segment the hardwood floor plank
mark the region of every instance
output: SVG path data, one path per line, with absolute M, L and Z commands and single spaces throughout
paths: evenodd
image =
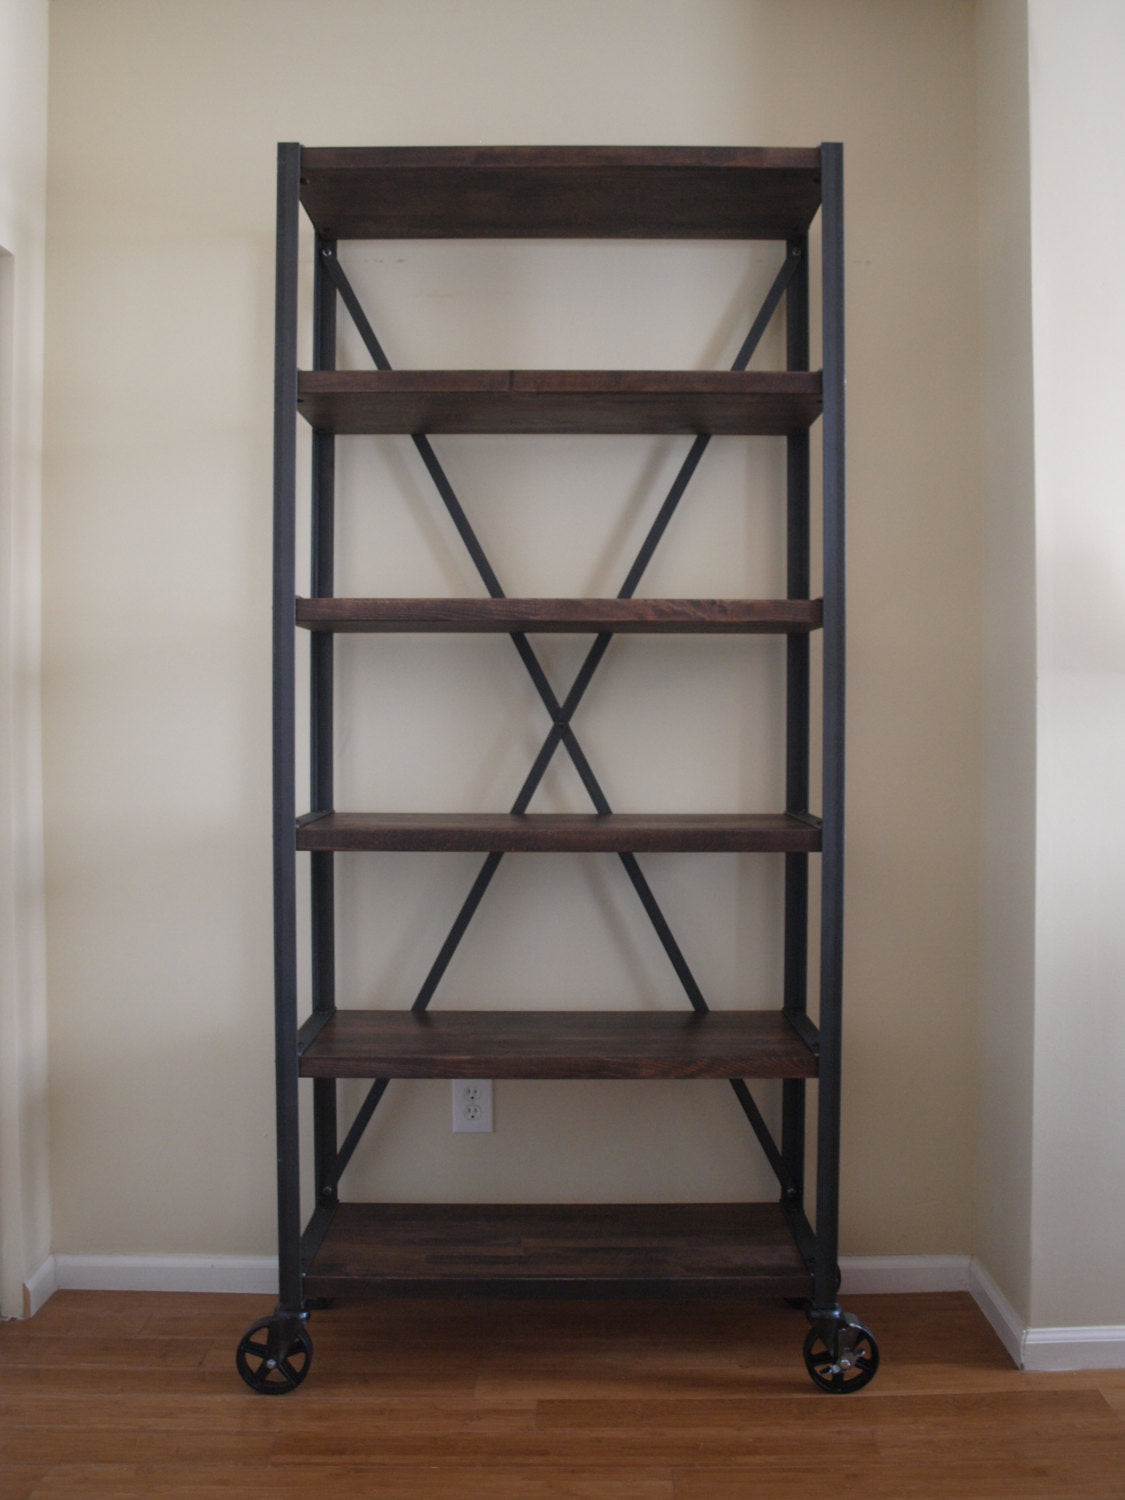
M 670 1433 L 683 1430 L 741 1434 L 784 1431 L 791 1435 L 808 1429 L 813 1414 L 803 1398 L 762 1400 L 753 1398 L 629 1399 L 607 1400 L 600 1397 L 595 1400 L 542 1400 L 537 1403 L 538 1424 L 545 1429 L 570 1432 L 576 1436 L 607 1431 L 637 1430 Z M 814 1421 L 819 1433 L 846 1438 L 856 1431 L 860 1401 L 834 1402 L 817 1408 Z
M 920 1472 L 906 1473 L 891 1466 L 845 1464 L 831 1473 L 833 1490 L 883 1500 L 1112 1500 L 1118 1500 L 1124 1491 L 1108 1480 L 1104 1471 L 1066 1462 L 1041 1468 L 1021 1463 L 1014 1466 L 994 1465 L 988 1461 L 966 1462 L 935 1454 L 932 1463 Z M 805 1500 L 822 1492 L 826 1477 L 823 1469 L 815 1467 L 785 1466 L 749 1469 L 701 1468 L 675 1472 L 675 1500 Z
M 1009 1464 L 984 1459 L 966 1462 L 948 1459 L 934 1466 L 934 1475 L 903 1475 L 895 1468 L 879 1476 L 875 1493 L 893 1500 L 966 1500 L 1031 1500 L 1034 1496 L 1048 1500 L 1109 1500 L 1125 1493 L 1119 1480 L 1116 1488 L 1097 1458 L 1088 1463 L 1081 1455 L 1069 1454 L 1042 1464 L 1018 1458 Z
M 1121 1418 L 1125 1419 L 1125 1371 L 1103 1372 L 1098 1372 L 1093 1378 L 1094 1383 L 1112 1410 Z M 1087 1375 L 1086 1381 L 1092 1378 Z
M 606 1428 L 580 1434 L 574 1430 L 521 1433 L 482 1433 L 465 1428 L 459 1434 L 422 1432 L 385 1425 L 376 1430 L 342 1432 L 328 1437 L 318 1432 L 279 1436 L 271 1452 L 272 1463 L 312 1462 L 369 1466 L 381 1462 L 395 1465 L 436 1463 L 440 1466 L 458 1463 L 474 1468 L 486 1463 L 522 1467 L 560 1467 L 569 1463 L 583 1466 L 627 1469 L 652 1464 L 676 1468 L 703 1461 L 744 1465 L 785 1461 L 798 1437 L 796 1430 L 777 1431 L 764 1424 L 756 1429 L 694 1429 Z M 799 1430 L 802 1450 L 813 1461 L 829 1467 L 840 1451 L 841 1435 L 834 1423 L 828 1430 L 807 1421 Z M 858 1457 L 875 1457 L 875 1437 L 869 1428 L 853 1434 L 848 1448 Z
M 4 1343 L 109 1330 L 117 1337 L 155 1336 L 176 1338 L 225 1335 L 232 1319 L 250 1321 L 273 1310 L 268 1298 L 251 1294 L 128 1292 L 68 1291 L 54 1295 L 33 1319 L 2 1324 Z M 190 1296 L 190 1318 L 185 1318 L 185 1296 Z
M 1043 1438 L 1053 1442 L 1079 1434 L 1093 1438 L 1104 1434 L 1125 1437 L 1125 1428 L 1098 1390 L 1091 1388 L 1066 1390 L 1024 1390 L 916 1396 L 884 1395 L 871 1391 L 869 1401 L 878 1403 L 886 1430 L 880 1441 L 886 1450 L 901 1449 L 905 1454 L 916 1444 L 939 1440 L 943 1434 L 955 1434 L 962 1449 L 986 1434 L 990 1453 L 998 1456 L 1009 1447 L 1023 1452 Z M 924 1427 L 918 1420 L 919 1413 L 925 1411 Z
M 290 1403 L 283 1401 L 254 1401 L 247 1391 L 247 1399 L 237 1403 L 215 1396 L 121 1394 L 116 1396 L 54 1395 L 50 1401 L 50 1426 L 60 1431 L 111 1432 L 142 1426 L 147 1432 L 263 1435 L 286 1432 L 294 1426 Z M 534 1430 L 538 1406 L 534 1400 L 485 1402 L 465 1395 L 451 1399 L 348 1396 L 344 1398 L 306 1392 L 302 1397 L 302 1418 L 325 1433 L 388 1424 L 407 1430 L 459 1432 L 470 1426 L 505 1431 Z M 42 1427 L 48 1414 L 42 1394 L 0 1394 L 0 1431 Z
M 53 1463 L 115 1464 L 126 1451 L 133 1462 L 144 1464 L 191 1464 L 204 1450 L 211 1461 L 266 1463 L 271 1457 L 275 1437 L 269 1432 L 257 1434 L 252 1431 L 216 1433 L 203 1426 L 183 1431 L 148 1430 L 138 1424 L 106 1430 L 77 1427 L 23 1425 L 4 1434 L 4 1460 L 16 1464 L 41 1462 L 49 1456 Z
M 231 1391 L 231 1372 L 234 1367 L 229 1348 L 223 1361 L 217 1359 L 213 1368 L 161 1369 L 157 1378 L 150 1366 L 139 1364 L 131 1368 L 112 1368 L 93 1366 L 67 1368 L 62 1362 L 39 1369 L 30 1364 L 5 1367 L 0 1347 L 0 1391 L 36 1391 L 46 1398 L 55 1399 L 60 1392 L 85 1393 L 93 1397 L 104 1394 L 143 1394 L 151 1392 L 156 1378 L 164 1393 L 205 1394 L 229 1398 Z
M 7 1462 L 0 1458 L 0 1495 L 6 1500 L 30 1500 L 33 1495 L 41 1492 L 40 1488 L 50 1472 L 49 1467 L 42 1465 L 21 1465 Z
M 102 1466 L 75 1465 L 53 1468 L 26 1495 L 26 1500 L 91 1500 L 112 1496 L 116 1500 L 219 1500 L 271 1500 L 277 1496 L 349 1498 L 377 1497 L 381 1500 L 465 1500 L 467 1475 L 464 1467 L 327 1467 L 299 1465 L 266 1471 L 237 1465 L 174 1466 L 130 1465 Z M 672 1473 L 652 1467 L 629 1472 L 568 1467 L 536 1469 L 474 1467 L 471 1476 L 472 1491 L 493 1500 L 675 1500 Z
M 865 1500 L 879 1492 L 873 1488 L 875 1471 L 872 1462 L 857 1463 L 842 1459 L 828 1470 L 821 1465 L 791 1463 L 759 1465 L 749 1468 L 701 1467 L 674 1471 L 674 1500 L 805 1500 L 827 1494 L 857 1496 Z M 976 1500 L 976 1496 L 966 1493 L 962 1500 Z
M 21 1343 L 3 1343 L 2 1360 L 11 1370 L 23 1366 L 40 1369 L 51 1365 L 66 1369 L 84 1366 L 111 1369 L 134 1367 L 150 1370 L 172 1367 L 180 1369 L 201 1367 L 212 1347 L 211 1340 L 188 1337 L 178 1339 L 124 1338 L 107 1331 L 103 1338 L 93 1334 L 81 1336 L 39 1338 Z
M 504 1399 L 523 1392 L 541 1401 L 584 1399 L 595 1391 L 597 1400 L 722 1399 L 742 1399 L 750 1396 L 766 1402 L 785 1397 L 804 1401 L 808 1378 L 802 1365 L 797 1369 L 780 1365 L 748 1371 L 678 1363 L 674 1369 L 654 1370 L 641 1358 L 632 1362 L 592 1360 L 589 1372 L 553 1373 L 546 1359 L 541 1369 L 522 1369 L 484 1378 L 477 1385 L 481 1399 Z

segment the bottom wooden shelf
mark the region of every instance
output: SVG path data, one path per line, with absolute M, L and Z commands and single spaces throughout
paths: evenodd
M 692 1294 L 809 1296 L 811 1279 L 795 1246 L 782 1210 L 775 1204 L 528 1205 L 339 1204 L 305 1275 L 307 1297 L 361 1297 L 365 1295 L 628 1296 Z

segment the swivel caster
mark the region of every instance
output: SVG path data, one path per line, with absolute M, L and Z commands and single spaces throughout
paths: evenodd
M 261 1320 L 252 1325 L 240 1342 L 236 1354 L 236 1366 L 241 1377 L 252 1390 L 262 1395 L 283 1395 L 295 1390 L 308 1373 L 313 1351 L 312 1341 L 304 1327 L 290 1319 L 269 1318 Z
M 860 1390 L 873 1379 L 879 1364 L 878 1345 L 868 1329 L 849 1315 L 843 1314 L 835 1325 L 826 1331 L 823 1325 L 814 1324 L 804 1342 L 804 1358 L 810 1377 L 821 1390 L 836 1394 L 848 1394 Z

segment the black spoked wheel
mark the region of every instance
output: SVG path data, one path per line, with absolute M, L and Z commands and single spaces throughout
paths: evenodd
M 853 1319 L 845 1317 L 827 1338 L 816 1328 L 811 1329 L 804 1343 L 805 1364 L 813 1381 L 821 1390 L 836 1394 L 847 1394 L 860 1390 L 874 1378 L 879 1364 L 879 1350 L 874 1337 L 866 1327 Z
M 312 1357 L 312 1341 L 304 1328 L 298 1325 L 285 1343 L 276 1319 L 264 1319 L 252 1325 L 240 1342 L 236 1354 L 236 1366 L 241 1377 L 252 1390 L 262 1395 L 282 1395 L 293 1391 L 306 1378 Z

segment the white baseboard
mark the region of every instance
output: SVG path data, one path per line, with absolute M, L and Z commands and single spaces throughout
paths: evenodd
M 1029 1328 L 1026 1332 L 1023 1343 L 1023 1368 L 1034 1371 L 1125 1369 L 1125 1325 Z
M 1016 1365 L 1024 1369 L 1024 1342 L 1027 1331 L 1021 1319 L 984 1267 L 974 1257 L 970 1267 L 970 1290 L 978 1306 L 993 1328 Z
M 50 1298 L 58 1288 L 55 1256 L 48 1256 L 42 1264 L 26 1281 L 23 1288 L 23 1317 L 33 1317 Z
M 1041 1372 L 1076 1370 L 1125 1369 L 1125 1325 L 1093 1325 L 1073 1327 L 1027 1327 L 984 1268 L 975 1259 L 972 1264 L 970 1289 L 978 1305 L 997 1333 L 1015 1363 L 1022 1369 Z
M 939 1256 L 905 1255 L 877 1257 L 844 1257 L 841 1261 L 841 1296 L 869 1294 L 946 1292 L 968 1290 L 970 1285 L 970 1258 L 966 1256 Z
M 276 1295 L 278 1283 L 277 1261 L 271 1257 L 171 1255 L 134 1256 L 59 1254 L 54 1257 L 56 1284 L 62 1290 L 200 1292 Z

